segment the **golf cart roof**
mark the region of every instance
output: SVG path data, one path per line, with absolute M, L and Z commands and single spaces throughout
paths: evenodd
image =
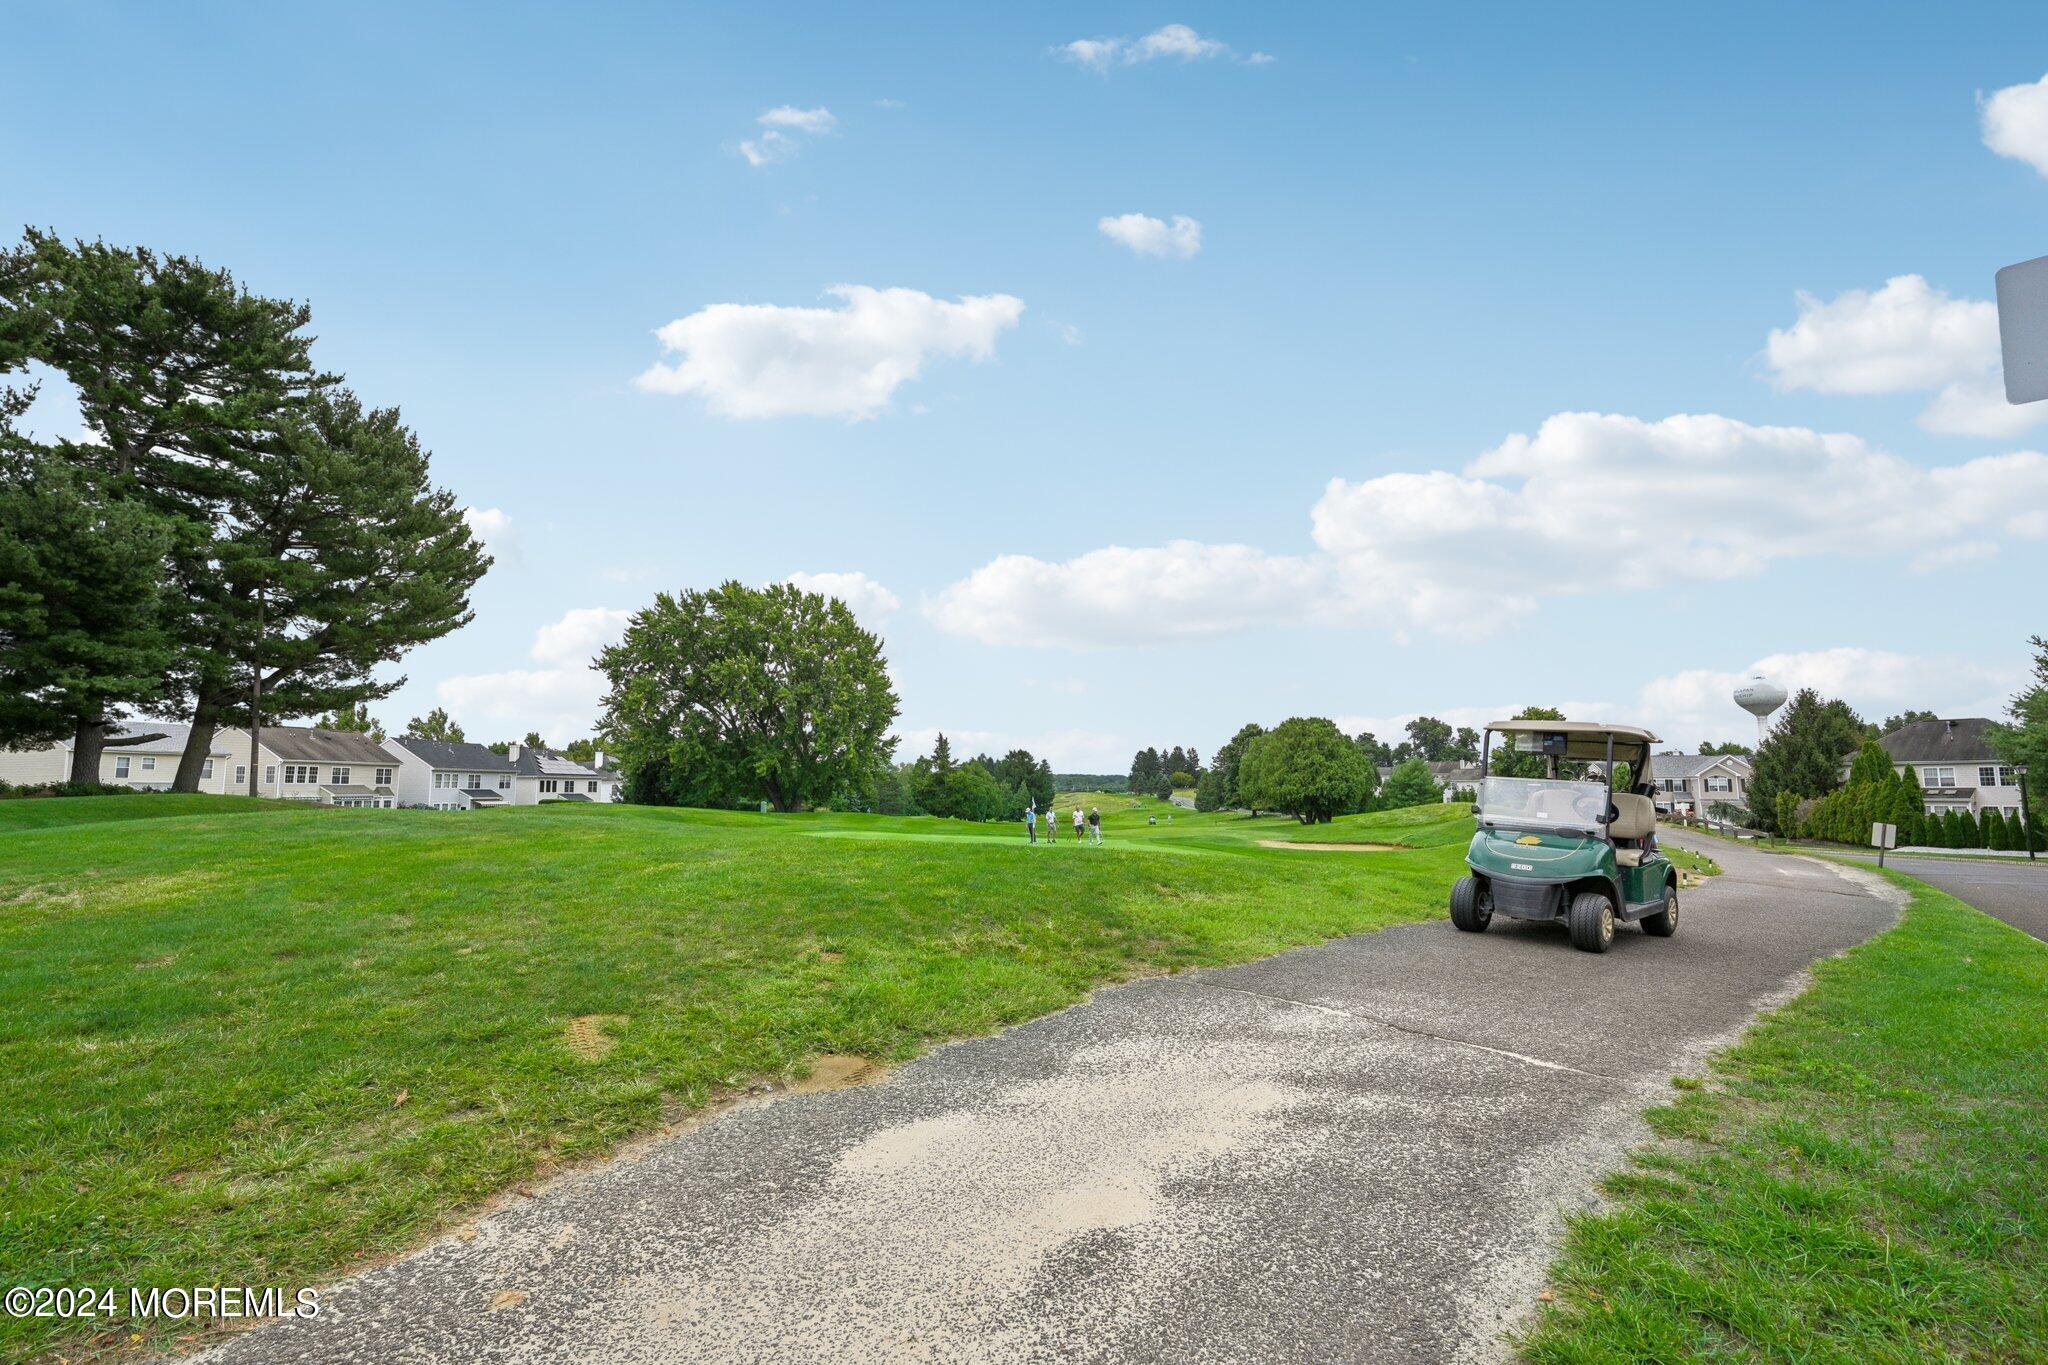
M 1611 734 L 1619 741 L 1634 743 L 1661 743 L 1656 735 L 1643 728 L 1592 722 L 1518 718 L 1488 723 L 1487 731 L 1510 733 L 1541 733 L 1604 737 Z

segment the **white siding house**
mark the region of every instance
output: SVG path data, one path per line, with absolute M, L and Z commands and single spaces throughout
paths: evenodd
M 160 734 L 161 738 L 103 751 L 99 779 L 102 783 L 145 790 L 168 790 L 173 782 L 191 730 L 187 724 L 133 720 L 116 727 L 113 737 Z M 68 739 L 38 749 L 0 752 L 0 781 L 21 785 L 62 782 L 69 780 L 73 743 Z M 231 790 L 227 783 L 230 749 L 217 734 L 200 776 L 199 791 L 219 793 Z
M 399 805 L 452 810 L 469 810 L 515 802 L 516 766 L 513 760 L 482 745 L 398 737 L 387 745 L 401 760 L 397 786 Z
M 604 756 L 601 751 L 595 754 L 593 764 L 585 765 L 554 751 L 515 744 L 511 746 L 510 755 L 517 768 L 516 802 L 523 805 L 562 801 L 610 803 L 621 799 L 622 779 L 619 774 L 604 767 Z

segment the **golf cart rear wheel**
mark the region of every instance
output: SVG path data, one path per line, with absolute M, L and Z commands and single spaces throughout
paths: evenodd
M 1568 926 L 1573 945 L 1583 951 L 1604 953 L 1613 941 L 1615 930 L 1615 917 L 1612 902 L 1600 892 L 1582 892 L 1572 898 L 1568 913 Z
M 1450 897 L 1450 917 L 1455 927 L 1461 931 L 1477 933 L 1485 931 L 1489 925 L 1492 912 L 1491 897 L 1481 886 L 1477 877 L 1464 876 L 1455 883 Z
M 1643 930 L 1651 936 L 1669 937 L 1674 935 L 1678 926 L 1678 893 L 1676 887 L 1667 884 L 1663 910 L 1643 917 L 1641 923 Z

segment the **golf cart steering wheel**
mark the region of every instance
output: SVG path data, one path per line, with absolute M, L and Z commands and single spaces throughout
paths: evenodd
M 1603 806 L 1608 804 L 1603 798 L 1589 794 L 1576 796 L 1573 802 L 1574 812 L 1590 825 L 1600 825 Z

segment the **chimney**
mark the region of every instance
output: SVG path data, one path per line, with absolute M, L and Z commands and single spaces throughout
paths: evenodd
M 522 752 L 522 744 L 514 742 L 509 744 L 508 749 L 508 757 L 512 762 L 516 763 L 520 760 Z
M 1956 722 L 1952 719 L 1945 721 L 1946 730 L 1946 734 L 1952 736 L 1954 731 Z
M 593 757 L 593 767 L 598 770 L 603 770 L 605 767 L 605 753 L 601 750 L 595 750 Z

